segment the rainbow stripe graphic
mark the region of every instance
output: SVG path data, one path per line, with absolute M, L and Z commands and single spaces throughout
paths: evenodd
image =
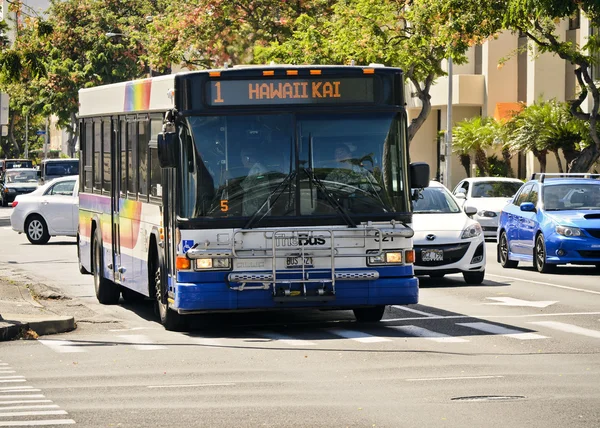
M 149 108 L 151 91 L 151 79 L 146 79 L 126 83 L 125 92 L 124 110 L 129 111 L 148 110 Z

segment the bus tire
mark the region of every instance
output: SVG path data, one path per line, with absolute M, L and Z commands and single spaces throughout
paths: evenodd
M 187 320 L 186 316 L 183 316 L 169 307 L 168 296 L 166 285 L 166 274 L 163 269 L 162 264 L 159 260 L 158 251 L 156 251 L 154 256 L 152 265 L 150 271 L 153 275 L 154 286 L 156 294 L 156 311 L 158 314 L 161 324 L 169 331 L 183 331 L 187 330 Z
M 358 322 L 379 322 L 382 318 L 385 310 L 385 306 L 381 305 L 382 306 L 378 306 L 366 308 L 357 308 L 353 309 L 354 314 Z
M 119 286 L 107 279 L 103 277 L 103 247 L 99 228 L 96 228 L 93 239 L 93 264 L 94 286 L 97 299 L 101 304 L 110 305 L 119 303 L 120 293 Z

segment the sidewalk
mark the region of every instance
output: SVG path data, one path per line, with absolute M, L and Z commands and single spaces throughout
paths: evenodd
M 29 284 L 19 281 L 12 281 L 0 278 L 0 342 L 25 337 L 34 338 L 38 336 L 66 332 L 77 328 L 73 316 L 58 315 L 49 303 L 70 300 L 52 288 L 39 284 Z

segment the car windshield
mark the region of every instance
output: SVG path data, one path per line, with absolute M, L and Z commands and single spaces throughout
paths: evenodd
M 456 213 L 460 212 L 460 209 L 450 194 L 445 188 L 437 187 L 430 187 L 423 189 L 418 199 L 414 202 L 413 211 L 415 213 Z
M 497 181 L 484 181 L 482 182 L 477 182 L 473 183 L 472 196 L 474 198 L 481 198 L 504 197 L 508 198 L 513 196 L 519 189 L 523 183 L 519 182 Z
M 8 170 L 6 173 L 6 183 L 18 183 L 37 182 L 38 178 L 37 175 L 37 171 L 33 170 L 29 171 L 20 171 Z
M 600 210 L 600 183 L 596 184 L 578 184 L 568 183 L 570 184 L 548 185 L 543 186 L 542 199 L 545 211 L 576 210 Z
M 196 117 L 188 117 L 188 128 L 183 130 L 186 147 L 183 151 L 184 161 L 180 181 L 183 195 L 180 215 L 186 218 L 209 217 L 248 217 L 265 225 L 271 216 L 296 216 L 341 215 L 346 218 L 353 215 L 404 212 L 408 212 L 408 192 L 404 185 L 407 172 L 400 169 L 402 164 L 400 119 L 396 113 L 314 115 L 302 114 Z

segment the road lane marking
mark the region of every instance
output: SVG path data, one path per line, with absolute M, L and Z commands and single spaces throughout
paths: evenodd
M 17 404 L 36 403 L 50 403 L 53 401 L 49 400 L 12 400 L 8 401 L 0 401 L 0 404 Z
M 225 346 L 219 340 L 212 338 L 193 338 L 193 342 L 200 345 L 207 346 L 211 346 L 220 347 Z
M 413 313 L 423 315 L 429 317 L 434 317 L 438 316 L 438 315 L 421 311 L 411 308 L 405 307 L 407 306 L 393 305 L 392 307 L 397 309 L 402 310 Z
M 481 331 L 488 333 L 509 337 L 521 340 L 527 340 L 544 339 L 548 337 L 533 333 L 527 333 L 517 330 L 495 325 L 482 322 L 476 322 L 474 323 L 457 323 L 457 325 L 463 326 Z
M 88 352 L 84 348 L 78 346 L 73 342 L 66 340 L 57 340 L 39 339 L 38 341 L 51 349 L 56 352 L 61 353 L 75 353 Z
M 0 389 L 0 393 L 19 392 L 23 393 L 30 392 L 39 392 L 42 390 L 38 389 L 34 389 L 26 388 L 28 389 L 17 387 L 19 386 L 14 386 L 14 387 L 1 390 Z
M 491 315 L 487 314 L 483 315 L 461 315 L 439 316 L 428 318 L 426 320 L 433 319 L 461 319 L 482 318 L 480 319 L 497 318 L 501 319 L 508 318 L 519 318 L 542 317 L 576 316 L 587 315 L 600 315 L 600 312 L 581 312 L 577 313 L 550 313 L 536 314 L 514 315 Z M 422 317 L 408 317 L 404 318 L 383 319 L 379 322 L 417 321 L 425 319 Z
M 392 340 L 386 338 L 375 336 L 359 331 L 343 329 L 335 328 L 324 329 L 328 332 L 341 337 L 363 343 L 387 342 Z
M 491 277 L 489 276 L 508 279 L 512 280 L 517 281 L 549 286 L 559 288 L 582 292 L 592 294 L 600 295 L 600 291 L 596 291 L 566 286 L 555 284 L 544 282 L 535 281 L 518 278 L 499 275 L 490 274 L 486 273 L 486 277 Z
M 158 350 L 163 349 L 167 349 L 167 346 L 153 344 L 152 340 L 148 337 L 144 335 L 120 335 L 116 336 L 123 339 L 130 343 L 135 349 L 143 351 Z
M 0 387 L 0 392 L 3 390 L 9 390 L 17 389 L 22 390 L 29 389 L 33 389 L 33 387 L 32 386 L 28 386 L 22 385 L 24 386 L 14 386 L 4 387 Z
M 21 421 L 0 421 L 0 427 L 28 426 L 41 426 L 58 425 L 75 424 L 75 421 L 71 419 L 57 419 L 55 420 L 43 420 Z
M 237 384 L 235 383 L 208 383 L 204 384 L 190 384 L 168 385 L 151 385 L 146 387 L 152 389 L 163 388 L 175 388 L 198 387 L 202 387 L 225 386 L 234 386 Z
M 293 337 L 283 334 L 278 333 L 271 331 L 254 331 L 250 332 L 256 335 L 277 341 L 287 344 L 291 346 L 313 346 L 317 344 L 307 340 L 298 339 L 294 339 Z
M 45 396 L 41 394 L 32 394 L 30 395 L 4 395 L 0 396 L 0 398 L 4 399 L 9 398 L 13 399 L 17 398 L 21 399 L 26 398 L 45 398 Z
M 455 337 L 440 333 L 429 330 L 418 326 L 409 325 L 407 326 L 389 326 L 389 328 L 403 332 L 413 336 L 424 338 L 435 342 L 456 343 L 468 342 L 468 340 L 459 337 Z
M 7 413 L 0 412 L 0 417 L 26 416 L 33 416 L 56 415 L 64 415 L 69 414 L 64 410 L 49 410 L 47 411 L 33 411 L 11 412 L 5 412 Z
M 36 409 L 42 409 L 59 408 L 59 406 L 55 404 L 51 404 L 41 405 L 35 404 L 33 405 L 28 405 L 8 406 L 0 407 L 0 410 L 4 411 L 5 410 L 17 410 Z
M 495 303 L 483 303 L 486 305 L 514 306 L 524 307 L 528 307 L 545 308 L 549 306 L 558 302 L 559 301 L 530 301 L 524 300 L 508 297 L 487 297 L 486 300 L 495 300 Z
M 596 338 L 600 338 L 600 331 L 585 328 L 565 323 L 550 321 L 540 321 L 538 322 L 530 322 L 530 324 L 540 325 L 546 327 L 564 332 L 571 333 Z
M 502 378 L 505 376 L 497 375 L 488 375 L 486 376 L 473 376 L 453 377 L 449 377 L 427 378 L 420 378 L 406 379 L 404 380 L 410 382 L 423 381 L 430 381 L 453 380 L 470 380 L 487 379 Z

